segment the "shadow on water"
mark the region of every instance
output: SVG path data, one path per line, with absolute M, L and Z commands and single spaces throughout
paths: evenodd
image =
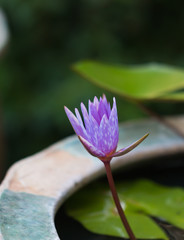
M 156 159 L 154 159 L 148 163 L 145 162 L 140 164 L 134 165 L 131 166 L 115 173 L 115 180 L 131 180 L 141 178 L 146 178 L 154 181 L 161 184 L 169 186 L 173 186 L 184 187 L 184 158 L 183 154 L 178 156 L 167 157 Z M 56 227 L 59 237 L 63 240 L 73 240 L 71 239 L 80 240 L 119 240 L 124 238 L 106 236 L 92 233 L 87 230 L 78 222 L 70 217 L 66 215 L 65 210 L 63 205 L 58 211 L 56 215 L 55 220 Z M 161 228 L 165 231 L 167 235 L 170 240 L 184 240 L 184 230 L 175 227 L 170 224 L 160 220 L 161 219 L 153 218 Z

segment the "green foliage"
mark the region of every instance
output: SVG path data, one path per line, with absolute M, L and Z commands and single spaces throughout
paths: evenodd
M 137 180 L 130 182 L 119 182 L 117 185 L 117 189 L 121 203 L 130 224 L 137 238 L 146 239 L 167 239 L 167 237 L 163 231 L 151 218 L 151 216 L 160 218 L 184 230 L 184 190 L 181 188 L 171 188 L 160 185 L 148 180 Z M 123 227 L 114 205 L 111 194 L 105 185 L 101 183 L 97 183 L 86 187 L 77 193 L 67 202 L 66 207 L 67 213 L 74 218 L 79 221 L 89 230 L 96 233 L 121 237 L 127 237 L 126 231 Z
M 128 98 L 138 100 L 180 100 L 184 100 L 184 94 L 180 92 L 179 94 L 177 93 L 173 94 L 174 91 L 184 88 L 184 70 L 165 65 L 159 64 L 147 64 L 135 66 L 121 66 L 121 67 L 109 65 L 91 61 L 86 61 L 77 63 L 73 66 L 74 70 L 78 72 L 83 77 L 90 80 L 96 84 L 108 90 Z

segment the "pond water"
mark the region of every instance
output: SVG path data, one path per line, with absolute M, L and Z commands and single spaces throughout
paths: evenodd
M 118 180 L 131 180 L 135 179 L 144 178 L 149 179 L 161 184 L 169 186 L 175 186 L 184 187 L 184 155 L 176 155 L 178 156 L 173 156 L 156 159 L 154 159 L 148 163 L 142 163 L 130 166 L 120 170 L 114 173 L 115 182 Z M 63 205 L 59 210 L 56 215 L 55 220 L 56 228 L 58 232 L 59 237 L 63 240 L 73 240 L 71 239 L 78 240 L 119 240 L 123 238 L 106 236 L 92 233 L 85 229 L 80 223 L 68 216 L 65 212 L 65 206 Z M 184 240 L 184 230 L 179 229 L 171 225 L 170 224 L 154 218 L 154 219 L 166 233 L 170 240 Z

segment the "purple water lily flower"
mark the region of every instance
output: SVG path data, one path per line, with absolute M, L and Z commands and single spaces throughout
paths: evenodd
M 89 153 L 103 161 L 105 167 L 108 180 L 109 184 L 116 207 L 122 222 L 131 240 L 136 240 L 135 236 L 127 220 L 124 212 L 121 206 L 116 190 L 112 174 L 110 165 L 110 161 L 113 157 L 117 157 L 125 154 L 132 150 L 146 138 L 148 134 L 145 135 L 137 141 L 132 144 L 131 145 L 116 152 L 116 150 L 119 138 L 118 120 L 116 102 L 115 98 L 113 98 L 113 103 L 112 110 L 110 104 L 107 100 L 105 95 L 99 99 L 95 96 L 93 102 L 89 101 L 88 107 L 88 111 L 82 102 L 81 104 L 81 109 L 83 117 L 83 121 L 77 108 L 75 108 L 75 112 L 76 116 L 65 106 L 65 111 L 73 127 L 81 142 Z
M 83 145 L 90 154 L 97 157 L 103 161 L 110 161 L 114 157 L 120 156 L 126 154 L 134 148 L 146 138 L 148 134 L 147 134 L 137 141 L 129 146 L 120 150 L 116 152 L 116 150 L 119 138 L 118 117 L 117 112 L 116 101 L 113 97 L 113 103 L 112 110 L 110 104 L 107 100 L 104 94 L 103 97 L 98 100 L 98 98 L 94 96 L 94 100 L 92 103 L 89 99 L 88 111 L 82 102 L 81 104 L 81 109 L 83 117 L 83 121 L 80 114 L 77 108 L 75 108 L 75 112 L 76 116 L 65 106 L 65 111 L 70 121 L 73 128 L 80 140 Z

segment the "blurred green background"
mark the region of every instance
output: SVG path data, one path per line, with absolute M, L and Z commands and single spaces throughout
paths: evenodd
M 106 93 L 110 100 L 112 95 L 88 82 L 83 79 L 71 70 L 71 64 L 84 59 L 91 59 L 113 64 L 131 64 L 151 62 L 161 62 L 184 67 L 184 1 L 148 0 L 56 0 L 49 1 L 45 0 L 1 0 L 0 4 L 7 17 L 10 34 L 10 39 L 6 50 L 0 60 L 0 78 L 1 100 L 0 104 L 1 118 L 1 162 L 5 162 L 4 169 L 14 162 L 32 154 L 73 133 L 72 129 L 62 107 L 66 105 L 72 110 L 82 102 L 87 103 L 87 99 L 95 95 L 99 96 Z M 117 97 L 117 101 L 120 121 L 144 117 L 146 115 L 134 105 L 121 98 Z M 182 104 L 168 104 L 148 103 L 149 107 L 162 114 L 182 113 Z

